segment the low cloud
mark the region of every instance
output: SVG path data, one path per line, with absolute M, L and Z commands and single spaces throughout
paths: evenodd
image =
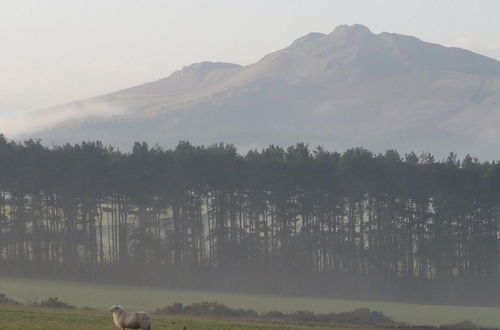
M 36 111 L 26 113 L 10 114 L 0 114 L 0 132 L 10 138 L 15 138 L 24 135 L 34 133 L 51 128 L 58 125 L 63 124 L 70 123 L 90 118 L 109 118 L 123 113 L 118 107 L 112 106 L 104 102 L 96 101 L 90 102 L 83 102 Z

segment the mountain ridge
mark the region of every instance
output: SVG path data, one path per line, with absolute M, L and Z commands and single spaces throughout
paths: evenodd
M 425 42 L 415 37 L 385 32 L 376 35 L 363 25 L 341 25 L 328 34 L 310 33 L 297 39 L 287 47 L 267 55 L 254 64 L 243 66 L 237 64 L 216 62 L 202 62 L 187 66 L 162 79 L 76 103 L 82 106 L 78 111 L 93 108 L 115 109 L 110 116 L 91 115 L 77 120 L 66 120 L 53 127 L 30 134 L 50 143 L 75 142 L 85 139 L 99 139 L 126 149 L 135 140 L 171 146 L 181 139 L 204 144 L 222 142 L 236 143 L 242 150 L 274 143 L 288 145 L 299 141 L 343 149 L 360 145 L 377 150 L 395 148 L 404 151 L 430 151 L 441 155 L 453 151 L 489 157 L 500 157 L 498 152 L 492 155 L 500 144 L 500 135 L 495 130 L 500 121 L 500 86 L 500 62 L 463 49 Z

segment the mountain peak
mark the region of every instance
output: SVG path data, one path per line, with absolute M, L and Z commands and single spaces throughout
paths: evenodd
M 292 44 L 292 46 L 299 46 L 309 42 L 312 41 L 316 40 L 325 36 L 325 34 L 316 32 L 311 32 L 295 40 Z
M 340 25 L 329 34 L 311 33 L 298 39 L 290 46 L 267 55 L 256 63 L 246 66 L 217 62 L 202 62 L 187 66 L 166 78 L 105 96 L 96 99 L 109 109 L 118 109 L 119 115 L 95 118 L 96 100 L 84 101 L 84 105 L 76 107 L 72 104 L 50 110 L 55 118 L 60 118 L 61 109 L 70 113 L 77 107 L 78 114 L 88 112 L 84 120 L 58 122 L 50 129 L 43 129 L 35 135 L 22 136 L 42 138 L 49 143 L 65 143 L 96 138 L 124 149 L 137 140 L 168 145 L 175 141 L 188 140 L 194 143 L 208 144 L 226 141 L 243 148 L 272 144 L 284 145 L 304 141 L 312 145 L 342 148 L 362 145 L 371 149 L 383 151 L 389 148 L 397 148 L 402 151 L 423 150 L 445 155 L 451 149 L 460 152 L 473 152 L 477 155 L 498 158 L 500 147 L 500 114 L 500 62 L 465 50 L 428 43 L 414 37 L 393 33 L 374 34 L 363 25 Z
M 359 24 L 356 24 L 352 25 L 340 25 L 335 28 L 331 33 L 331 35 L 353 36 L 363 37 L 364 36 L 373 36 L 373 34 L 366 26 Z

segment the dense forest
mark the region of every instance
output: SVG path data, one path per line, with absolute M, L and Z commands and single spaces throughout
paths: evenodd
M 380 155 L 358 147 L 339 153 L 299 144 L 285 148 L 273 146 L 240 155 L 233 145 L 195 146 L 182 141 L 172 150 L 137 142 L 130 152 L 123 152 L 96 142 L 47 147 L 39 141 L 13 142 L 0 135 L 0 274 L 7 275 L 162 286 L 384 300 L 495 305 L 500 301 L 500 163 L 479 161 L 469 156 L 460 161 L 452 152 L 447 159 L 438 160 L 428 153 L 400 155 L 392 149 Z

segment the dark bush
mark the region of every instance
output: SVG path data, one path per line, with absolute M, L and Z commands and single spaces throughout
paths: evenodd
M 0 304 L 15 305 L 20 305 L 22 304 L 12 299 L 7 297 L 6 294 L 0 293 Z
M 478 325 L 469 320 L 464 320 L 466 321 L 457 322 L 459 323 L 448 324 L 440 326 L 440 328 L 451 329 L 476 329 L 480 328 Z
M 167 306 L 161 309 L 157 308 L 156 311 L 158 313 L 163 313 L 175 315 L 179 314 L 196 315 L 208 316 L 225 317 L 245 317 L 254 318 L 258 317 L 258 313 L 251 309 L 246 310 L 241 308 L 235 309 L 230 308 L 223 304 L 215 302 L 201 302 L 199 303 L 194 303 L 188 306 L 184 306 L 180 303 L 175 303 L 169 306 Z
M 258 318 L 259 314 L 254 310 L 252 309 L 249 309 L 245 310 L 245 317 L 252 318 Z
M 287 316 L 285 314 L 279 311 L 270 311 L 261 314 L 261 317 L 271 319 L 283 319 Z
M 307 311 L 298 311 L 286 314 L 278 311 L 272 311 L 260 314 L 251 309 L 246 310 L 241 308 L 235 309 L 230 308 L 223 304 L 215 302 L 202 302 L 184 306 L 180 303 L 175 303 L 161 309 L 156 309 L 156 313 L 163 313 L 175 315 L 179 314 L 222 317 L 232 317 L 261 318 L 281 320 L 286 320 L 294 322 L 325 323 L 353 324 L 374 325 L 384 325 L 395 324 L 395 322 L 389 317 L 380 312 L 372 311 L 367 308 L 360 308 L 350 312 L 322 314 L 317 314 Z
M 267 313 L 262 315 L 263 317 L 272 318 L 284 318 L 291 321 L 298 322 L 334 323 L 345 324 L 381 325 L 385 325 L 394 324 L 395 322 L 389 317 L 380 312 L 371 311 L 367 308 L 361 308 L 348 312 L 321 314 L 317 314 L 307 311 L 299 311 L 292 313 L 280 315 L 281 314 L 270 315 Z
M 353 311 L 349 312 L 344 312 L 336 314 L 331 314 L 334 319 L 333 322 L 337 323 L 354 324 L 370 324 L 374 325 L 379 324 L 393 324 L 394 322 L 391 318 L 387 316 L 380 312 L 375 311 L 371 311 L 367 308 L 358 308 Z
M 293 321 L 306 322 L 318 322 L 317 317 L 314 313 L 307 311 L 297 311 L 289 314 L 288 313 L 287 318 Z
M 76 309 L 76 306 L 68 304 L 64 302 L 60 301 L 58 297 L 50 297 L 38 303 L 33 304 L 33 306 L 38 307 L 54 308 L 63 309 Z
M 184 311 L 183 304 L 181 303 L 175 303 L 173 304 L 165 307 L 161 309 L 159 308 L 157 308 L 155 312 L 158 313 L 162 313 L 174 315 L 180 314 L 184 314 L 185 313 Z

